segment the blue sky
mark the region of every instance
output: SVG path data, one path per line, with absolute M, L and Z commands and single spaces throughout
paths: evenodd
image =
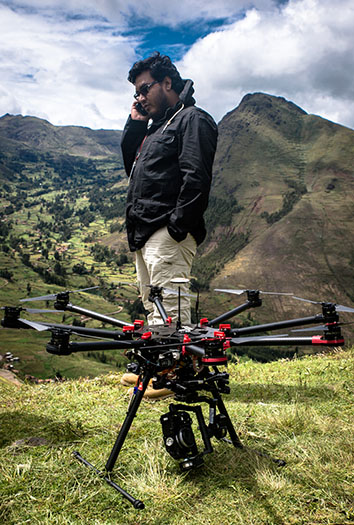
M 210 112 L 217 121 L 237 106 L 246 94 L 259 91 L 285 97 L 301 107 L 306 111 L 354 128 L 354 35 L 354 2 L 350 0 L 283 0 L 175 0 L 29 0 L 0 0 L 0 116 L 6 113 L 39 116 L 56 125 L 81 125 L 93 128 L 122 129 L 131 105 L 134 88 L 127 81 L 127 73 L 134 61 L 147 56 L 155 50 L 168 54 L 175 62 L 183 77 L 194 79 L 197 104 Z
M 181 23 L 175 27 L 171 27 L 167 25 L 159 25 L 147 26 L 146 19 L 135 19 L 133 16 L 129 21 L 129 27 L 123 34 L 129 36 L 140 34 L 140 43 L 136 48 L 136 52 L 143 58 L 150 55 L 153 51 L 158 50 L 160 53 L 168 55 L 174 62 L 183 59 L 184 54 L 191 48 L 196 41 L 207 36 L 209 34 L 223 28 L 230 23 L 227 17 L 208 20 L 198 19 Z

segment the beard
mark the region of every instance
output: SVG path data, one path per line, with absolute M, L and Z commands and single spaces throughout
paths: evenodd
M 170 106 L 170 104 L 165 93 L 161 91 L 151 112 L 149 110 L 148 112 L 150 117 L 153 121 L 157 121 L 163 118 L 166 112 L 166 111 Z

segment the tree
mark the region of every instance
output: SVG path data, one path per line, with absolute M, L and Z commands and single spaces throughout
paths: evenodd
M 54 266 L 54 270 L 55 274 L 60 276 L 64 276 L 66 275 L 66 271 L 64 267 L 57 261 Z

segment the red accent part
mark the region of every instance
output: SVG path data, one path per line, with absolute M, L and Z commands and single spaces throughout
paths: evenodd
M 228 358 L 225 356 L 221 357 L 209 358 L 202 358 L 202 363 L 209 364 L 213 364 L 224 363 L 228 361 Z
M 138 151 L 135 158 L 135 163 L 136 163 L 140 156 L 142 148 L 147 137 L 147 136 L 146 134 L 141 143 Z
M 202 326 L 208 323 L 208 319 L 206 318 L 204 318 L 200 320 L 200 326 Z
M 172 323 L 172 317 L 168 316 L 170 317 L 167 317 L 166 322 L 167 324 L 171 325 Z
M 152 335 L 152 334 L 151 330 L 150 332 L 144 332 L 146 333 L 142 334 L 141 339 L 146 340 L 151 339 Z
M 184 336 L 183 343 L 187 343 L 191 342 L 191 338 L 186 334 Z M 184 356 L 187 352 L 186 347 L 184 346 L 182 346 L 182 355 Z
M 344 339 L 327 340 L 323 339 L 322 340 L 322 336 L 313 336 L 312 339 L 312 344 L 333 345 L 333 346 L 338 345 L 344 344 Z
M 226 337 L 225 333 L 222 331 L 215 331 L 214 333 L 214 337 L 220 339 L 225 339 Z
M 230 348 L 231 348 L 231 344 L 230 340 L 226 340 L 223 344 L 223 349 L 226 350 Z
M 220 324 L 219 326 L 219 330 L 222 331 L 226 331 L 231 329 L 231 325 L 229 324 Z
M 129 332 L 133 332 L 135 330 L 135 326 L 123 326 L 123 333 Z
M 135 320 L 134 323 L 134 330 L 138 330 L 144 326 L 144 320 Z
M 140 381 L 138 386 L 138 390 L 141 391 L 143 390 L 143 385 L 142 381 Z

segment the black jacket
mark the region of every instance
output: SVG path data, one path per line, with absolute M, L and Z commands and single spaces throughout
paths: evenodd
M 129 117 L 123 133 L 121 144 L 125 168 L 130 180 L 127 198 L 126 221 L 128 240 L 131 251 L 141 249 L 152 234 L 160 228 L 167 225 L 170 235 L 178 242 L 184 239 L 189 231 L 199 245 L 204 240 L 206 233 L 203 214 L 207 206 L 212 174 L 212 168 L 217 142 L 217 127 L 211 116 L 194 105 L 192 81 L 186 81 L 184 91 L 179 95 L 180 100 L 174 108 L 169 108 L 163 119 L 148 126 L 146 122 L 133 120 Z

